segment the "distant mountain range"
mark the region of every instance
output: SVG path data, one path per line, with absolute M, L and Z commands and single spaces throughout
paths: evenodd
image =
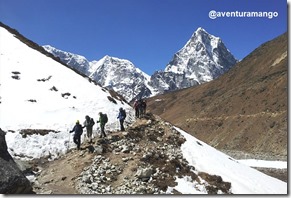
M 83 56 L 60 50 L 48 45 L 43 46 L 45 50 L 60 58 L 60 60 L 71 67 L 88 76 L 105 87 L 112 89 L 120 94 L 128 101 L 132 101 L 133 99 L 153 96 L 171 91 L 201 84 L 213 80 L 227 71 L 238 61 L 235 58 L 223 43 L 221 39 L 208 33 L 202 28 L 198 28 L 191 37 L 184 47 L 176 53 L 166 66 L 165 70 L 156 72 L 151 76 L 138 69 L 133 63 L 128 60 L 108 56 L 108 55 L 97 61 L 95 60 L 90 62 Z
M 103 58 L 98 61 L 89 62 L 85 57 L 75 54 L 59 50 L 53 47 L 47 45 L 43 48 L 55 56 L 60 58 L 64 63 L 86 75 L 97 82 L 102 86 L 107 88 L 112 89 L 120 94 L 128 101 L 132 100 L 134 98 L 153 95 L 156 95 L 154 90 L 149 84 L 150 80 L 150 76 L 143 72 L 139 68 L 135 67 L 133 63 L 127 60 L 108 56 L 104 56 Z

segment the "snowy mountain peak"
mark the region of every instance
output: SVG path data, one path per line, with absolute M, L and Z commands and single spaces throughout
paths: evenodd
M 106 55 L 99 60 L 94 60 L 90 62 L 84 57 L 79 55 L 59 50 L 51 46 L 43 46 L 47 51 L 51 53 L 55 56 L 60 58 L 62 62 L 88 76 L 103 86 L 114 90 L 123 96 L 127 101 L 131 101 L 133 99 L 137 97 L 146 97 L 152 94 L 154 91 L 150 91 L 152 88 L 149 86 L 150 76 L 145 73 L 135 66 L 132 62 L 128 60 L 110 56 Z
M 150 80 L 150 76 L 143 72 L 138 68 L 131 62 L 129 60 L 112 57 L 107 55 L 98 61 L 90 63 L 90 78 L 91 78 L 98 82 L 102 85 L 110 89 L 114 89 L 114 90 L 122 95 L 129 101 L 136 97 L 140 97 L 146 93 L 147 93 L 147 97 L 151 92 L 149 87 L 148 89 L 148 81 Z
M 64 51 L 56 48 L 50 45 L 44 45 L 43 48 L 47 51 L 53 54 L 59 53 L 64 54 L 68 55 L 66 56 L 76 57 L 80 59 L 87 59 L 83 56 L 79 55 L 69 52 Z
M 196 36 L 201 35 L 207 35 L 215 37 L 213 35 L 209 34 L 206 30 L 201 27 L 200 27 L 193 33 L 192 38 L 195 34 Z
M 108 55 L 105 55 L 104 57 L 99 60 L 99 62 L 111 61 L 112 58 L 114 58 Z
M 214 35 L 209 34 L 204 28 L 200 27 L 198 28 L 197 29 L 194 33 L 195 34 L 205 34 L 213 36 Z
M 112 65 L 114 65 L 118 63 L 118 64 L 128 68 L 133 69 L 135 68 L 134 64 L 130 61 L 125 59 L 121 59 L 116 57 L 108 56 L 110 55 L 106 55 L 98 62 L 102 62 L 108 66 L 111 64 Z
M 225 46 L 220 38 L 207 33 L 208 32 L 201 27 L 196 30 L 188 41 L 185 46 L 176 53 L 173 58 L 166 67 L 165 72 L 168 72 L 166 82 L 168 78 L 171 82 L 171 83 L 176 85 L 171 89 L 178 89 L 187 87 L 211 81 L 224 73 L 230 69 L 237 61 L 227 48 Z M 180 80 L 176 78 L 181 75 Z
M 217 48 L 219 43 L 222 42 L 220 38 L 210 34 L 204 29 L 200 27 L 194 33 L 189 41 L 194 41 L 204 43 L 202 44 L 207 45 L 212 48 L 212 49 Z
M 86 75 L 88 75 L 89 63 L 89 61 L 83 56 L 79 55 L 69 52 L 63 51 L 49 45 L 44 45 L 43 48 L 47 51 L 52 54 L 56 57 L 59 57 L 62 62 Z

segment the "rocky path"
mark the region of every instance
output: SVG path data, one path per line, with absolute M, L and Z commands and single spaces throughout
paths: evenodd
M 286 114 L 286 110 L 282 111 L 274 112 L 261 112 L 253 114 L 241 114 L 228 116 L 224 115 L 225 116 L 208 117 L 197 117 L 187 118 L 186 120 L 187 122 L 196 121 L 204 121 L 223 120 L 232 119 L 243 118 L 247 118 L 264 117 L 275 117 L 284 114 Z
M 188 162 L 184 159 L 180 147 L 185 140 L 171 125 L 162 121 L 159 117 L 148 114 L 145 119 L 139 119 L 123 132 L 110 132 L 106 138 L 95 138 L 91 144 L 85 141 L 82 145 L 82 150 L 72 149 L 64 156 L 52 162 L 38 163 L 37 165 L 40 170 L 33 185 L 34 191 L 38 194 L 164 194 L 170 185 L 172 187 L 176 186 L 175 178 L 187 176 L 200 185 L 206 181 L 209 185 L 205 187 L 208 194 L 215 194 L 219 193 L 230 194 L 231 184 L 222 180 L 220 176 L 212 175 L 195 171 L 195 167 L 189 166 Z M 260 170 L 260 171 L 285 181 L 287 177 L 286 171 Z M 235 159 L 239 159 L 239 152 L 228 154 L 236 155 Z M 175 189 L 172 193 L 179 194 Z
M 48 162 L 43 165 L 39 166 L 41 173 L 37 176 L 37 180 L 34 186 L 34 191 L 38 194 L 75 194 L 79 193 L 75 189 L 75 180 L 78 175 L 82 172 L 83 168 L 90 164 L 94 154 L 88 152 L 84 148 L 80 151 L 74 149 L 69 151 L 66 155 L 61 158 L 51 162 Z
M 111 132 L 105 139 L 95 138 L 93 144 L 85 143 L 82 144 L 82 150 L 71 150 L 64 156 L 57 160 L 38 165 L 41 170 L 36 179 L 33 186 L 34 190 L 37 194 L 164 194 L 167 190 L 169 186 L 176 186 L 175 178 L 187 176 L 200 185 L 206 181 L 210 184 L 205 188 L 209 194 L 216 194 L 219 192 L 230 194 L 231 184 L 222 180 L 221 177 L 195 171 L 195 167 L 189 166 L 187 161 L 183 157 L 180 147 L 185 140 L 181 135 L 168 124 L 152 114 L 147 114 L 146 118 L 137 120 L 134 124 L 126 129 L 126 132 Z M 180 194 L 176 191 L 171 192 L 175 194 Z

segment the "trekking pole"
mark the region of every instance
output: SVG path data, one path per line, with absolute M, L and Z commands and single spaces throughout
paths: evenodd
M 69 149 L 70 139 L 70 135 L 72 134 L 68 133 L 69 135 L 69 140 L 67 146 L 67 153 Z M 67 127 L 67 132 L 69 132 L 69 129 Z
M 100 138 L 102 134 L 101 131 L 101 126 L 98 127 L 99 136 Z
M 99 128 L 97 126 L 96 131 L 97 139 L 99 136 Z

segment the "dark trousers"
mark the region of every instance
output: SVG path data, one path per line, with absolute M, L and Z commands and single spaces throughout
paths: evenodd
M 76 136 L 76 134 L 73 138 L 74 143 L 77 144 L 77 148 L 80 149 L 81 140 L 81 136 Z
M 145 113 L 145 108 L 144 107 L 140 107 L 139 110 L 139 112 L 140 116 L 139 114 L 140 118 L 143 117 L 144 117 Z
M 120 119 L 120 129 L 121 131 L 125 131 L 124 124 L 124 119 Z
M 139 118 L 140 116 L 140 112 L 138 107 L 136 107 L 135 110 L 135 114 L 136 118 Z
M 87 135 L 88 138 L 92 139 L 92 129 L 93 131 L 92 127 L 86 127 Z
M 101 137 L 103 137 L 101 136 L 106 137 L 105 130 L 104 132 L 105 124 L 100 124 L 101 132 L 100 138 Z

